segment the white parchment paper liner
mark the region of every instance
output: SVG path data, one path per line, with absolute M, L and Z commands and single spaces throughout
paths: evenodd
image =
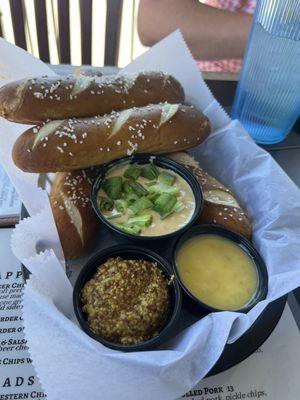
M 0 120 L 0 159 L 32 216 L 19 224 L 14 233 L 12 240 L 13 251 L 32 273 L 24 292 L 24 321 L 26 337 L 38 376 L 50 400 L 117 399 L 175 399 L 191 388 L 208 372 L 218 359 L 227 341 L 234 341 L 253 323 L 268 303 L 300 285 L 300 192 L 269 154 L 256 145 L 237 121 L 231 121 L 207 88 L 178 30 L 158 44 L 122 71 L 155 70 L 160 69 L 173 75 L 179 80 L 185 89 L 187 100 L 208 115 L 212 123 L 214 131 L 204 143 L 192 152 L 206 169 L 234 191 L 252 219 L 254 228 L 254 242 L 267 264 L 270 279 L 268 298 L 259 304 L 246 315 L 229 312 L 212 313 L 196 323 L 157 351 L 134 353 L 120 353 L 106 348 L 83 333 L 79 328 L 75 320 L 72 307 L 72 288 L 64 272 L 62 255 L 48 200 L 44 192 L 37 188 L 37 175 L 23 173 L 14 167 L 10 155 L 14 139 L 27 127 Z M 46 66 L 23 51 L 1 40 L 0 45 L 1 60 L 6 63 L 0 66 L 0 75 L 4 76 L 2 83 L 24 76 L 44 74 L 50 72 Z M 41 227 L 41 220 L 50 225 L 48 230 Z M 47 249 L 38 255 L 39 249 Z

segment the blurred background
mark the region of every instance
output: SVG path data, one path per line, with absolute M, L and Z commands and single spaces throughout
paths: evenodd
M 53 64 L 65 63 L 75 65 L 90 64 L 95 66 L 114 65 L 123 67 L 147 49 L 140 42 L 137 32 L 137 15 L 139 0 L 0 0 L 0 36 L 13 43 L 23 48 L 44 61 Z

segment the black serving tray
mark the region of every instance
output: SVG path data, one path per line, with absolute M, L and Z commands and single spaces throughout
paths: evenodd
M 282 315 L 287 299 L 287 295 L 269 304 L 252 326 L 235 342 L 231 344 L 226 344 L 223 352 L 218 361 L 207 375 L 207 377 L 220 373 L 234 366 L 244 360 L 252 354 L 264 343 L 274 330 Z M 102 225 L 98 232 L 96 240 L 96 245 L 87 257 L 74 261 L 68 262 L 67 267 L 67 274 L 71 282 L 74 283 L 81 268 L 90 257 L 96 252 L 100 250 L 114 245 L 123 244 L 133 244 L 139 247 L 139 243 L 131 239 L 119 235 L 109 230 L 106 226 Z M 183 294 L 183 300 L 181 314 L 174 332 L 174 336 L 208 314 L 205 310 L 197 311 L 187 296 Z M 170 260 L 171 260 L 173 246 L 177 239 L 177 237 L 165 240 L 149 242 L 146 246 L 150 249 Z M 21 214 L 21 220 L 29 215 L 26 210 L 23 206 Z M 23 265 L 23 270 L 24 278 L 27 279 L 29 274 L 28 270 Z M 43 248 L 43 244 L 39 243 L 39 251 L 46 249 L 47 245 Z M 145 245 L 142 242 L 141 246 Z

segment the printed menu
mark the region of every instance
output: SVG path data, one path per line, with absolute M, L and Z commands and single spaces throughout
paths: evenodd
M 279 323 L 267 342 L 245 361 L 225 372 L 203 380 L 194 388 L 183 396 L 183 400 L 229 400 L 252 399 L 270 400 L 297 399 L 300 391 L 300 383 L 298 376 L 300 354 L 299 337 L 299 331 L 289 306 L 287 306 Z M 23 399 L 39 399 L 48 397 L 43 391 L 34 370 L 24 335 L 22 321 L 22 305 L 21 300 L 24 283 L 20 264 L 11 252 L 9 242 L 12 229 L 0 229 L 0 382 L 0 400 Z
M 22 319 L 22 291 L 24 286 L 24 282 L 20 263 L 11 253 L 9 241 L 12 229 L 1 228 L 0 231 L 0 331 L 0 400 L 25 399 L 38 399 L 46 397 L 35 375 L 23 330 Z
M 254 400 L 258 399 L 265 400 L 283 400 L 281 399 L 293 400 L 299 398 L 300 387 L 299 374 L 300 346 L 300 333 L 297 325 L 289 306 L 287 305 L 279 323 L 269 338 L 257 351 L 244 361 L 229 370 L 215 376 L 204 379 L 193 389 L 183 396 L 184 400 Z

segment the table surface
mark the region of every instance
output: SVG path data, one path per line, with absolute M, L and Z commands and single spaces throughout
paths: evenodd
M 284 141 L 275 145 L 263 146 L 273 157 L 294 182 L 300 187 L 300 167 L 299 163 L 300 155 L 300 123 L 298 120 L 298 123 Z M 230 112 L 230 108 L 233 102 L 235 92 L 237 84 L 238 75 L 232 74 L 229 76 L 222 74 L 215 73 L 213 74 L 204 74 L 204 79 L 215 97 L 228 112 Z M 289 303 L 299 328 L 300 330 L 300 288 L 299 288 L 289 295 Z M 57 65 L 49 65 L 59 75 L 71 74 L 77 67 L 65 64 L 61 64 Z M 119 69 L 116 67 L 99 67 L 99 70 L 104 74 L 112 74 L 117 73 Z

